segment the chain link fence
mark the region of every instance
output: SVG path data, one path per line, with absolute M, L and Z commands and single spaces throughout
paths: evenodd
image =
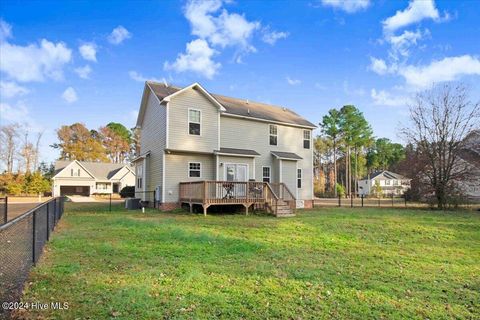
M 8 217 L 8 197 L 1 197 L 0 200 L 0 225 L 7 223 Z
M 51 233 L 62 216 L 64 211 L 64 197 L 55 198 L 43 203 L 12 220 L 0 226 L 0 302 L 15 302 L 20 298 L 24 282 L 27 278 L 30 267 L 36 263 L 40 257 L 45 244 L 49 239 Z M 6 310 L 0 307 L 0 320 L 3 316 L 7 317 Z
M 318 198 L 314 200 L 314 206 L 317 207 L 334 207 L 332 206 L 341 207 L 377 207 L 404 208 L 409 206 L 409 204 L 405 197 L 395 197 L 391 196 L 391 197 L 376 198 L 372 197 L 356 197 L 346 198 L 342 197 L 334 198 Z M 410 205 L 413 206 L 413 203 Z

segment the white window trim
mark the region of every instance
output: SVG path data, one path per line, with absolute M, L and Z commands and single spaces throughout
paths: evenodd
M 187 174 L 188 178 L 193 178 L 197 179 L 202 178 L 202 168 L 203 166 L 202 162 L 198 161 L 190 161 L 192 162 L 188 162 L 187 170 Z M 191 177 L 190 174 L 191 169 L 190 168 L 190 164 L 200 164 L 200 176 L 198 177 Z M 198 170 L 194 170 L 192 171 L 196 171 Z
M 303 180 L 304 180 L 303 177 L 303 169 L 299 168 L 297 168 L 297 180 L 296 178 L 297 185 L 297 189 L 301 189 L 302 189 L 304 185 Z M 299 188 L 298 186 L 298 182 L 299 178 L 301 181 L 301 187 Z M 300 178 L 298 174 L 298 173 L 300 172 Z
M 200 137 L 202 136 L 202 110 L 194 108 L 188 108 L 187 121 L 187 132 L 189 136 L 193 136 Z M 190 111 L 198 111 L 200 114 L 200 120 L 198 124 L 200 125 L 200 135 L 190 134 L 190 123 L 198 123 L 190 121 Z
M 308 149 L 313 149 L 312 148 L 312 146 L 311 131 L 309 130 L 305 130 L 304 128 L 303 133 L 303 141 L 302 139 L 303 144 L 302 145 L 303 149 L 307 149 L 307 148 L 305 148 L 304 144 L 308 139 L 309 143 L 309 147 Z M 305 139 L 305 132 L 308 132 L 309 138 L 307 139 Z
M 267 177 L 264 176 L 264 168 L 269 168 L 269 174 L 268 179 L 269 177 L 269 183 L 273 182 L 272 181 L 272 175 L 271 166 L 262 166 L 262 182 L 265 180 L 263 179 Z
M 278 146 L 279 144 L 279 139 L 278 135 L 279 137 L 278 130 L 278 125 L 274 124 L 269 124 L 268 129 L 269 139 L 268 137 L 269 141 L 269 145 L 272 146 Z M 276 145 L 274 145 L 270 144 L 270 137 L 272 136 L 276 136 L 277 140 L 276 138 L 277 142 Z M 271 126 L 275 126 L 276 128 L 276 134 L 272 134 L 270 131 Z

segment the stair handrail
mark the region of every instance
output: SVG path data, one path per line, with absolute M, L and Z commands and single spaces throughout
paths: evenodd
M 273 202 L 274 206 L 271 206 L 274 213 L 276 216 L 278 209 L 277 211 L 279 197 L 278 196 L 273 190 L 271 186 L 267 181 L 265 184 L 266 185 L 266 189 L 273 195 L 273 201 L 269 200 L 268 193 L 269 192 L 266 192 L 265 197 L 266 203 Z
M 289 205 L 293 213 L 295 213 L 296 209 L 296 198 L 285 183 L 280 183 L 282 190 L 283 195 L 285 195 L 285 191 L 288 193 L 291 198 L 291 200 L 287 200 L 286 201 L 285 196 L 281 199 L 285 201 L 290 204 Z

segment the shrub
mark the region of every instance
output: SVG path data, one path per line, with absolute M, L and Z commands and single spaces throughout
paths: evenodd
M 127 186 L 123 188 L 122 189 L 120 192 L 120 196 L 123 198 L 131 197 L 135 197 L 135 187 L 133 186 Z
M 343 185 L 337 183 L 336 186 L 337 195 L 342 197 L 345 196 L 345 189 Z

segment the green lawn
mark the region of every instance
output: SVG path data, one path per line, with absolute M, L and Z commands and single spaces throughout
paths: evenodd
M 80 208 L 69 205 L 39 264 L 32 271 L 23 301 L 69 302 L 69 309 L 65 311 L 40 311 L 23 313 L 27 318 L 102 319 L 220 318 L 229 319 L 279 318 L 292 319 L 402 319 L 409 318 L 434 319 L 451 318 L 480 319 L 480 214 L 473 212 L 439 212 L 415 210 L 329 208 L 301 212 L 294 218 L 281 219 L 267 216 L 217 215 L 204 216 L 184 213 L 130 212 L 119 209 L 111 213 L 88 206 Z

